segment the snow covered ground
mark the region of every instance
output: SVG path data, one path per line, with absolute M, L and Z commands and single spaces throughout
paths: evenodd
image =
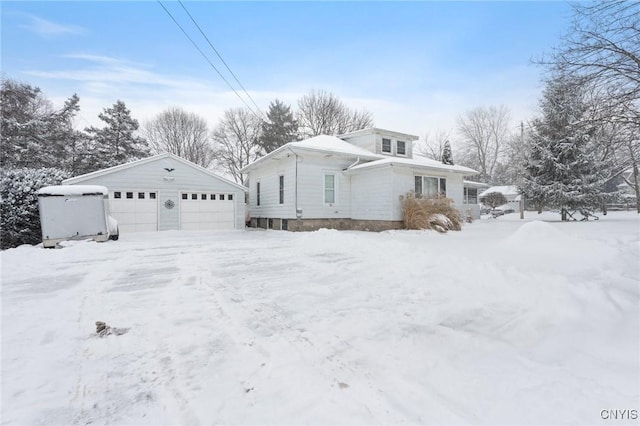
M 516 214 L 478 221 L 448 235 L 419 231 L 294 233 L 256 230 L 209 233 L 167 232 L 122 235 L 117 243 L 71 242 L 59 251 L 26 246 L 2 252 L 2 321 L 1 422 L 8 425 L 45 424 L 627 424 L 638 424 L 638 420 L 602 420 L 614 410 L 639 410 L 639 348 L 640 220 L 633 212 L 613 212 L 595 222 L 560 223 L 558 214 L 529 215 L 521 222 Z M 122 336 L 95 337 L 95 322 L 131 329 Z

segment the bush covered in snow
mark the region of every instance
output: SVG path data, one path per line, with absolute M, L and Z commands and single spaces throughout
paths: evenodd
M 414 193 L 410 192 L 406 197 L 402 197 L 404 225 L 408 229 L 432 229 L 441 232 L 446 232 L 449 230 L 461 230 L 462 219 L 459 211 L 455 208 L 453 200 L 445 197 L 429 198 L 424 198 L 416 197 Z
M 0 192 L 1 230 L 0 246 L 3 250 L 23 244 L 35 244 L 41 241 L 41 234 L 37 195 L 37 191 L 44 186 L 60 184 L 62 180 L 66 177 L 63 171 L 55 168 L 42 168 L 38 169 L 18 168 L 19 169 L 0 170 Z

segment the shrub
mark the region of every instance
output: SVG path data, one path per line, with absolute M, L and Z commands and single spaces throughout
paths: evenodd
M 406 229 L 432 229 L 441 232 L 446 232 L 449 230 L 461 230 L 462 219 L 459 211 L 455 208 L 453 200 L 445 197 L 429 198 L 416 197 L 414 193 L 410 192 L 406 197 L 402 197 L 403 209 L 403 218 Z
M 37 191 L 44 186 L 60 184 L 65 177 L 65 173 L 59 169 L 51 168 L 32 169 L 28 168 L 0 170 L 0 227 L 2 231 L 0 238 L 0 248 L 5 249 L 24 244 L 38 244 L 41 240 L 41 234 L 37 195 Z
M 507 200 L 503 193 L 497 192 L 492 192 L 483 197 L 484 199 L 483 203 L 489 206 L 493 209 L 507 203 Z

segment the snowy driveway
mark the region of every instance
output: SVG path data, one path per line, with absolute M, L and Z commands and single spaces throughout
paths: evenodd
M 602 409 L 639 409 L 639 261 L 640 228 L 637 214 L 613 213 L 597 222 L 564 224 L 529 221 L 523 223 L 507 217 L 478 221 L 457 233 L 402 231 L 380 233 L 321 231 L 310 233 L 259 231 L 207 233 L 167 232 L 123 235 L 120 241 L 107 243 L 75 242 L 58 251 L 23 246 L 2 253 L 2 424 L 407 424 L 514 424 L 601 424 Z M 131 330 L 123 336 L 94 337 L 95 322 L 99 320 Z

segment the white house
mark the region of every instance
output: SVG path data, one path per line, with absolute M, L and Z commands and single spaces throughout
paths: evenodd
M 111 215 L 118 219 L 120 233 L 140 231 L 173 230 L 202 230 L 243 229 L 245 225 L 245 196 L 246 188 L 217 175 L 206 169 L 170 153 L 165 153 L 64 180 L 64 184 L 100 185 L 108 187 Z
M 403 227 L 401 197 L 412 191 L 429 197 L 441 193 L 454 200 L 457 207 L 463 212 L 463 176 L 478 174 L 475 170 L 460 166 L 448 165 L 413 154 L 413 143 L 417 136 L 375 128 L 371 128 L 335 137 L 323 135 L 297 142 L 288 143 L 240 170 L 247 175 L 250 189 L 249 208 L 252 225 L 266 228 L 296 230 L 310 230 L 322 228 L 373 230 L 396 229 Z

